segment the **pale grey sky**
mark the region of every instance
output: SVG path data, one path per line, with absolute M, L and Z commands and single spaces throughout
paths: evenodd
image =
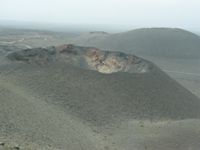
M 92 24 L 111 25 L 131 27 L 131 26 L 138 27 L 160 27 L 158 26 L 168 27 L 196 28 L 200 27 L 200 0 L 0 0 L 0 20 L 8 20 L 27 21 L 45 23 L 72 24 Z

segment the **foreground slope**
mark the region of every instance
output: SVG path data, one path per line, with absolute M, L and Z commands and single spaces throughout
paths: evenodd
M 35 147 L 39 149 L 68 149 L 72 150 L 113 149 L 124 149 L 128 150 L 133 148 L 141 150 L 148 149 L 157 150 L 161 149 L 166 150 L 185 150 L 189 148 L 192 150 L 197 150 L 199 146 L 200 122 L 199 123 L 200 111 L 200 100 L 170 78 L 152 63 L 132 55 L 128 55 L 117 52 L 116 53 L 101 51 L 95 48 L 81 47 L 70 45 L 43 49 L 25 50 L 7 55 L 9 64 L 0 67 L 0 98 L 1 102 L 0 109 L 0 134 L 6 144 L 12 141 L 19 143 L 23 147 L 29 146 L 33 149 Z M 144 66 L 145 71 L 141 71 Z M 128 67 L 123 66 L 125 63 Z

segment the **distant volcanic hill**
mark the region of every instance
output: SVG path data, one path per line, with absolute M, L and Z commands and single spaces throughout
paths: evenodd
M 189 147 L 198 146 L 198 142 L 194 143 L 189 140 L 192 139 L 199 140 L 196 130 L 200 126 L 194 125 L 195 129 L 184 129 L 188 126 L 187 121 L 196 120 L 200 118 L 200 100 L 168 76 L 152 63 L 133 55 L 117 52 L 102 51 L 96 48 L 70 45 L 62 45 L 53 47 L 29 49 L 13 52 L 7 55 L 8 63 L 0 66 L 0 135 L 9 139 L 21 139 L 41 145 L 47 145 L 56 149 L 83 150 L 95 150 L 122 149 L 129 150 L 133 148 L 132 145 L 140 150 L 146 150 L 145 142 L 152 149 L 156 150 L 163 149 L 167 146 L 171 146 L 173 150 L 177 150 L 178 144 L 184 143 L 185 147 L 179 147 L 179 150 Z M 142 121 L 151 121 L 152 124 L 141 124 Z M 157 122 L 163 122 L 163 126 L 158 126 Z M 174 124 L 167 123 L 171 120 Z M 131 123 L 139 122 L 139 125 Z M 181 128 L 176 124 L 182 124 Z M 189 138 L 184 141 L 183 137 Z M 173 143 L 174 138 L 177 143 Z M 159 140 L 159 145 L 155 145 Z
M 200 37 L 197 35 L 188 31 L 180 29 L 172 28 L 141 28 L 143 29 L 138 29 L 126 32 L 114 34 L 111 34 L 103 37 L 100 35 L 97 37 L 92 39 L 88 38 L 91 36 L 81 36 L 81 41 L 78 37 L 77 39 L 74 43 L 81 45 L 90 46 L 94 46 L 105 49 L 122 51 L 135 54 L 138 55 L 144 55 L 164 57 L 175 58 L 200 58 Z M 89 41 L 87 40 L 90 39 Z

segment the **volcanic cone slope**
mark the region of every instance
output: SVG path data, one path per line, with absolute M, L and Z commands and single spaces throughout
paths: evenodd
M 200 117 L 200 100 L 165 74 L 161 70 L 151 63 L 135 56 L 117 52 L 107 52 L 92 48 L 84 47 L 78 47 L 71 45 L 63 45 L 65 46 L 22 50 L 9 54 L 8 59 L 9 63 L 0 67 L 0 99 L 1 103 L 0 108 L 0 134 L 7 138 L 24 139 L 42 145 L 49 145 L 56 148 L 78 150 L 99 149 L 116 148 L 113 141 L 106 140 L 105 135 L 110 131 L 119 127 L 123 123 L 135 120 L 142 120 L 161 121 L 172 120 L 176 121 L 180 120 L 197 119 Z M 132 147 L 123 147 L 129 149 Z

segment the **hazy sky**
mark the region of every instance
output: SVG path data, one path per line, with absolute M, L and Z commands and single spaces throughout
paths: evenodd
M 0 0 L 0 20 L 12 20 L 23 21 L 40 22 L 47 23 L 70 24 L 94 24 L 111 25 L 131 27 L 155 27 L 162 26 L 190 28 L 200 28 L 200 0 Z

